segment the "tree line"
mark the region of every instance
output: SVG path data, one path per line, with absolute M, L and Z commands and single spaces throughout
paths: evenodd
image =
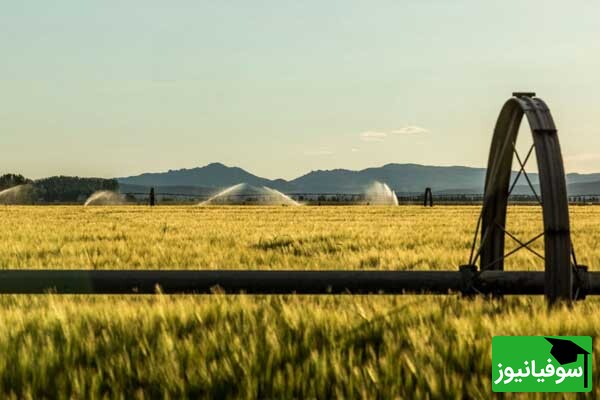
M 32 183 L 32 181 L 19 174 L 12 174 L 11 173 L 0 176 L 0 191 L 8 189 L 15 186 Z
M 115 179 L 91 178 L 87 178 L 63 176 L 57 176 L 35 180 L 28 179 L 21 175 L 15 174 L 5 174 L 0 177 L 0 190 L 4 190 L 16 186 L 26 184 L 31 184 L 34 190 L 35 202 L 49 203 L 82 202 L 94 192 L 104 190 L 115 191 L 119 191 L 119 182 Z

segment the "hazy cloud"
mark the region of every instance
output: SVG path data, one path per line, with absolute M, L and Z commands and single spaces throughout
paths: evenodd
M 365 131 L 367 132 L 362 132 L 360 135 L 361 140 L 369 142 L 378 142 L 382 141 L 387 137 L 387 133 L 383 132 L 375 131 Z
M 426 129 L 422 127 L 416 126 L 408 126 L 392 131 L 389 133 L 396 134 L 422 134 L 430 132 Z
M 390 135 L 398 134 L 399 135 L 407 135 L 424 134 L 429 132 L 428 130 L 422 127 L 416 126 L 406 126 L 399 129 L 392 130 L 388 131 L 366 131 L 361 133 L 360 136 L 361 140 L 368 142 L 379 142 L 383 141 Z
M 351 152 L 355 153 L 353 152 L 359 152 L 359 149 L 357 148 L 352 148 L 351 151 Z

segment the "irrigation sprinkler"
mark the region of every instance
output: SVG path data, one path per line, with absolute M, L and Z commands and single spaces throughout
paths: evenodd
M 103 294 L 138 294 L 155 293 L 158 286 L 163 293 L 236 293 L 263 294 L 286 293 L 306 294 L 423 293 L 436 294 L 461 293 L 465 295 L 544 294 L 549 304 L 583 299 L 587 295 L 600 295 L 600 272 L 589 272 L 587 267 L 578 265 L 570 235 L 568 202 L 564 169 L 557 132 L 549 109 L 546 104 L 533 93 L 515 93 L 503 106 L 496 124 L 489 155 L 482 209 L 476 227 L 468 263 L 457 270 L 435 271 L 372 271 L 366 270 L 344 271 L 261 270 L 257 271 L 233 270 L 0 270 L 0 293 L 42 293 L 50 291 L 57 293 Z M 543 211 L 543 231 L 531 239 L 524 241 L 505 229 L 508 199 L 521 175 L 526 179 Z M 519 250 L 527 250 L 544 260 L 545 272 L 525 271 L 504 271 L 504 260 Z M 517 152 L 515 145 L 520 124 L 525 114 L 533 136 L 533 144 L 523 160 Z M 538 194 L 524 168 L 534 149 L 538 163 L 540 190 Z M 544 237 L 545 250 L 543 255 L 531 248 L 531 244 Z M 513 157 L 519 162 L 520 169 L 514 181 L 510 182 Z M 507 236 L 519 245 L 513 250 L 505 252 L 505 240 Z M 429 187 L 425 194 L 425 206 L 429 193 L 430 205 L 433 201 Z

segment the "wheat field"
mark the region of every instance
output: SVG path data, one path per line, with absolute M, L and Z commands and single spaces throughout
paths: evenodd
M 0 295 L 0 397 L 7 398 L 428 398 L 437 399 L 490 398 L 491 340 L 492 335 L 592 335 L 600 331 L 600 301 L 590 298 L 571 307 L 548 311 L 542 297 L 507 297 L 497 300 L 463 299 L 458 296 L 183 296 L 67 296 L 51 295 Z M 0 207 L 0 268 L 191 269 L 455 269 L 467 260 L 480 207 L 468 206 L 423 208 L 415 206 L 385 207 L 94 207 L 12 207 Z M 571 207 L 572 231 L 579 262 L 597 268 L 600 264 L 599 235 L 600 207 Z M 523 240 L 542 232 L 540 208 L 527 206 L 514 207 L 510 208 L 507 229 Z M 542 263 L 532 254 L 522 250 L 507 260 L 506 268 L 543 269 Z M 600 379 L 594 370 L 594 395 L 600 395 Z M 576 396 L 538 394 L 537 398 L 570 398 Z M 599 346 L 594 344 L 594 358 L 600 356 Z

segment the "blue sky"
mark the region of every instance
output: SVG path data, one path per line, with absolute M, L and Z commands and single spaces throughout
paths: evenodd
M 314 169 L 346 168 L 357 169 L 393 162 L 444 165 L 485 166 L 494 122 L 502 104 L 513 90 L 534 90 L 550 104 L 558 125 L 568 171 L 600 172 L 600 1 L 560 1 L 342 1 L 172 1 L 71 1 L 35 2 L 26 0 L 4 4 L 1 11 L 0 114 L 2 132 L 0 172 L 15 171 L 34 177 L 62 174 L 109 177 L 203 165 L 215 161 L 238 166 L 268 178 L 292 178 Z

